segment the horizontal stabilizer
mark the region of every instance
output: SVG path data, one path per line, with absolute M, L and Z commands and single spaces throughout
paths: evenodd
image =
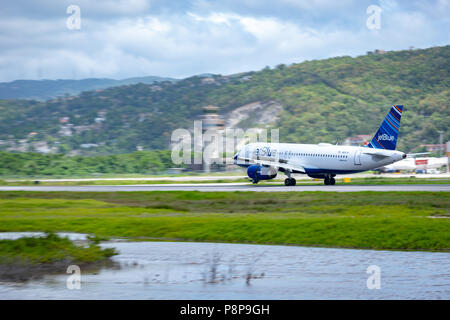
M 407 157 L 410 158 L 416 158 L 416 157 L 430 154 L 432 152 L 422 152 L 420 153 L 415 153 L 407 154 Z
M 365 154 L 368 154 L 373 156 L 382 157 L 389 157 L 392 155 L 387 152 L 386 152 L 382 149 L 365 148 L 362 152 Z

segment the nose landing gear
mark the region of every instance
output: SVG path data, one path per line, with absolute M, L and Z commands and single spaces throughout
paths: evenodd
M 296 179 L 291 177 L 291 171 L 286 169 L 285 174 L 289 177 L 285 179 L 285 186 L 295 186 L 296 184 Z

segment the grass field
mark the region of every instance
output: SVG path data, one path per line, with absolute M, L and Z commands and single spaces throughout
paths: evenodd
M 409 250 L 450 251 L 450 194 L 445 192 L 365 192 L 345 193 L 323 192 L 283 192 L 269 193 L 247 192 L 210 192 L 206 193 L 191 191 L 159 192 L 116 192 L 104 193 L 72 192 L 0 192 L 0 231 L 68 231 L 95 234 L 99 236 L 126 237 L 133 239 L 252 243 L 336 247 Z

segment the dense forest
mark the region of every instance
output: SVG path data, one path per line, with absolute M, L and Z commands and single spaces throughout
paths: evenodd
M 348 137 L 359 134 L 373 134 L 392 104 L 403 104 L 407 110 L 402 119 L 398 148 L 407 152 L 417 151 L 421 143 L 438 143 L 440 130 L 445 132 L 444 141 L 450 140 L 448 129 L 450 125 L 450 76 L 450 46 L 417 50 L 409 50 L 379 54 L 370 54 L 354 58 L 346 56 L 322 60 L 316 60 L 290 65 L 279 65 L 274 68 L 267 67 L 260 71 L 226 76 L 218 75 L 197 76 L 174 82 L 167 81 L 156 84 L 137 84 L 83 92 L 79 96 L 59 98 L 42 102 L 30 100 L 0 100 L 0 149 L 8 150 L 20 140 L 29 142 L 32 151 L 32 142 L 44 141 L 58 152 L 65 153 L 88 146 L 90 154 L 106 154 L 129 153 L 137 150 L 168 149 L 172 130 L 178 128 L 192 129 L 192 121 L 200 117 L 203 107 L 210 104 L 220 106 L 220 113 L 225 116 L 234 109 L 249 103 L 275 101 L 283 106 L 272 126 L 280 129 L 280 142 L 315 143 L 321 142 L 340 143 Z M 253 125 L 246 120 L 245 126 Z
M 129 154 L 85 157 L 79 156 L 68 157 L 62 154 L 47 154 L 47 155 L 36 153 L 14 153 L 0 152 L 0 176 L 72 176 L 77 176 L 97 174 L 125 174 L 129 173 L 152 174 L 160 173 L 173 166 L 170 151 L 142 151 Z

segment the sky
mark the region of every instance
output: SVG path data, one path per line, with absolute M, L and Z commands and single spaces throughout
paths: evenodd
M 43 0 L 37 1 L 13 0 L 3 0 L 0 12 L 0 81 L 12 81 L 18 79 L 44 79 L 123 78 L 152 75 L 179 78 L 205 73 L 226 74 L 260 70 L 265 67 L 340 56 L 359 56 L 375 49 L 402 50 L 412 47 L 425 48 L 450 44 L 450 0 L 276 0 L 182 0 L 178 1 L 168 0 Z

